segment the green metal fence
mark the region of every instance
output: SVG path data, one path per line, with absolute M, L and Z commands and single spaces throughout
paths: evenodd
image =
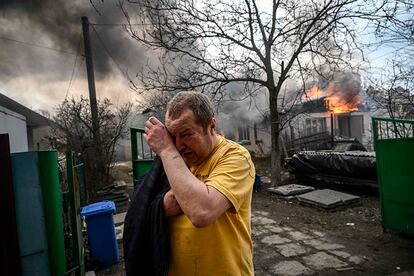
M 382 118 L 372 118 L 372 125 L 378 177 L 381 208 L 382 224 L 384 228 L 398 231 L 407 234 L 414 235 L 414 134 L 414 120 L 409 120 Z
M 145 133 L 144 129 L 138 128 L 130 128 L 131 140 L 131 148 L 133 171 L 133 183 L 135 187 L 141 177 L 151 168 L 154 156 L 154 154 L 147 144 L 145 143 L 143 135 Z
M 57 151 L 53 150 L 47 151 L 38 151 L 39 171 L 40 180 L 42 189 L 45 219 L 47 232 L 49 255 L 49 262 L 51 275 L 63 275 L 67 270 L 66 261 L 64 239 L 64 231 L 62 211 L 62 195 L 59 177 Z
M 44 208 L 44 199 L 42 193 L 42 186 L 39 168 L 39 157 L 37 152 L 20 152 L 11 154 L 13 181 L 13 185 L 18 239 L 20 255 L 21 271 L 21 276 L 38 275 L 51 275 L 53 265 L 49 259 L 50 253 L 48 247 L 48 240 Z
M 67 217 L 70 219 L 71 241 L 71 251 L 72 265 L 65 274 L 69 275 L 73 273 L 78 276 L 82 276 L 85 275 L 84 255 L 84 250 L 82 230 L 82 221 L 80 215 L 81 206 L 85 205 L 85 191 L 80 187 L 84 187 L 84 165 L 80 158 L 76 158 L 76 155 L 71 151 L 66 151 L 66 165 L 67 187 L 68 189 L 65 193 L 68 203 Z

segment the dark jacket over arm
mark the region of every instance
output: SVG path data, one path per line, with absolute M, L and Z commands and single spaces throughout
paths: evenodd
M 125 217 L 123 239 L 123 244 L 126 273 L 128 276 L 139 275 L 167 275 L 168 272 L 169 252 L 168 228 L 163 206 L 163 196 L 170 188 L 160 157 L 156 157 L 150 170 L 138 185 Z

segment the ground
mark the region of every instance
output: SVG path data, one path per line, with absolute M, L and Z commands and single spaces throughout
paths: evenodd
M 414 238 L 405 236 L 395 232 L 384 231 L 381 224 L 381 215 L 377 191 L 368 191 L 356 188 L 343 190 L 360 196 L 362 201 L 359 205 L 332 211 L 321 210 L 313 207 L 304 206 L 293 200 L 286 200 L 268 191 L 270 184 L 265 184 L 253 194 L 252 211 L 252 235 L 254 246 L 254 258 L 255 276 L 270 275 L 408 275 L 414 275 Z M 124 275 L 122 259 L 120 264 L 103 270 L 97 271 L 96 275 Z
M 387 275 L 405 272 L 405 275 L 414 275 L 414 238 L 406 237 L 394 232 L 384 232 L 381 223 L 381 217 L 378 198 L 375 193 L 361 194 L 361 205 L 336 211 L 327 211 L 301 205 L 294 201 L 287 201 L 267 191 L 267 187 L 263 186 L 260 191 L 254 193 L 252 208 L 253 212 L 253 237 L 255 248 L 254 260 L 256 275 L 301 275 L 305 274 L 330 275 Z M 269 233 L 274 226 L 276 242 L 269 242 Z M 289 266 L 290 261 L 294 268 L 303 265 L 304 270 L 297 273 Z M 266 227 L 262 227 L 263 223 L 267 219 L 273 220 Z M 284 270 L 283 265 L 291 270 Z M 289 240 L 284 242 L 283 238 Z

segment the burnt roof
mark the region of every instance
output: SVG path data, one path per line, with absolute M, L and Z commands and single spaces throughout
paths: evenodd
M 311 100 L 308 100 L 302 103 L 302 112 L 307 113 L 313 113 L 324 112 L 328 112 L 328 108 L 326 107 L 325 102 L 323 97 L 315 99 Z

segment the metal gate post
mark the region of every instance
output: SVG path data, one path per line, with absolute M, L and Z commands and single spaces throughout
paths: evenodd
M 73 166 L 74 168 L 73 155 L 73 151 L 66 151 L 66 163 L 67 177 L 69 193 L 69 201 L 71 216 L 71 220 L 73 243 L 73 251 L 76 270 L 76 275 L 85 276 L 84 255 L 83 240 L 81 224 L 80 209 L 80 203 L 79 192 L 80 194 L 79 183 L 74 175 Z

